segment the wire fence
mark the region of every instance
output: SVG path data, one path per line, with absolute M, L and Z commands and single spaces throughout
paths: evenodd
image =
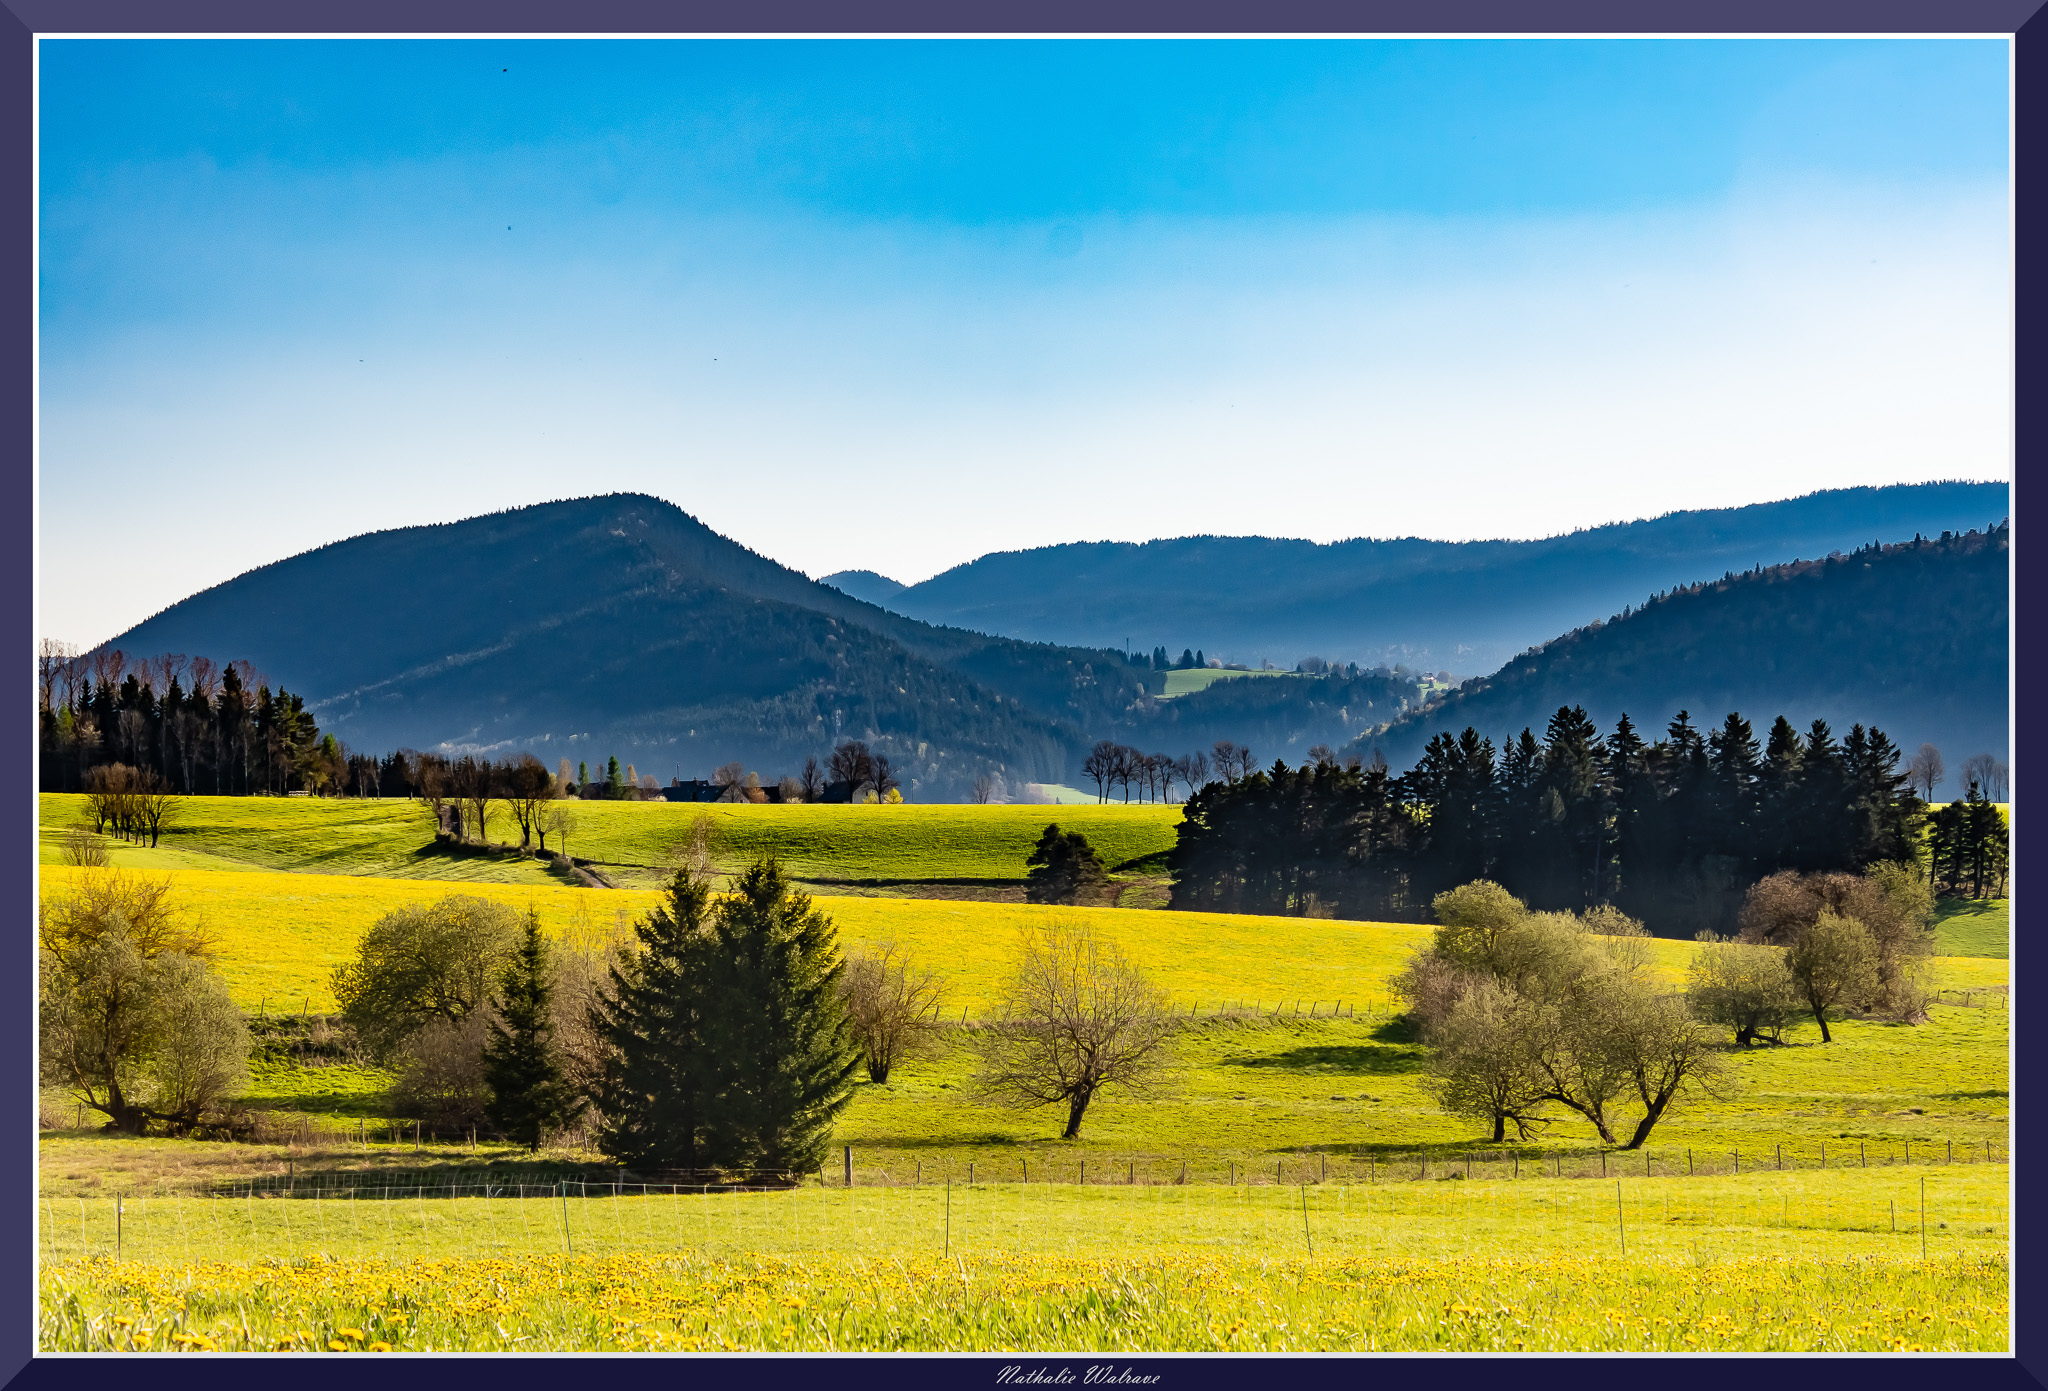
M 1284 1256 L 1427 1258 L 1611 1254 L 1709 1259 L 1757 1255 L 1923 1257 L 2003 1249 L 2010 1235 L 2006 1166 L 1974 1166 L 1945 1170 L 1774 1171 L 1713 1178 L 1621 1178 L 1602 1184 L 1495 1181 L 1366 1184 L 1102 1185 L 951 1181 L 921 1185 L 756 1187 L 559 1180 L 551 1183 L 308 1184 L 289 1190 L 248 1188 L 237 1195 L 165 1193 L 41 1200 L 40 1252 L 50 1262 L 95 1257 L 154 1262 L 377 1258 L 397 1260 L 689 1251 L 708 1255 L 1129 1254 L 1149 1248 L 1202 1248 Z
M 1088 1186 L 1221 1185 L 1227 1186 L 1366 1185 L 1458 1178 L 1479 1181 L 1538 1179 L 1696 1178 L 1734 1175 L 1997 1164 L 2009 1158 L 2009 1147 L 1994 1140 L 1759 1142 L 1755 1147 L 1642 1149 L 1501 1147 L 1313 1153 L 1239 1159 L 1109 1155 L 1050 1159 L 1025 1155 L 960 1159 L 944 1154 L 915 1158 L 895 1151 L 877 1160 L 848 1145 L 819 1170 L 666 1170 L 642 1173 L 601 1166 L 458 1166 L 300 1171 L 288 1160 L 286 1173 L 218 1181 L 197 1191 L 218 1196 L 310 1194 L 348 1188 L 539 1187 L 565 1181 L 596 1187 L 760 1190 L 802 1187 L 916 1187 L 954 1182 Z

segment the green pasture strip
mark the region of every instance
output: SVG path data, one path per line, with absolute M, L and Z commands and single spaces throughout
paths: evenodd
M 1303 674 L 1289 671 L 1264 671 L 1256 670 L 1236 671 L 1211 668 L 1190 668 L 1165 672 L 1164 696 L 1172 697 L 1201 691 L 1220 681 L 1250 677 L 1297 677 Z
M 1112 868 L 1172 847 L 1181 815 L 1179 805 L 989 806 L 754 805 L 579 801 L 567 850 L 579 859 L 623 867 L 665 867 L 700 817 L 710 819 L 714 863 L 731 873 L 762 854 L 777 855 L 794 878 L 855 884 L 946 882 L 1023 883 L 1028 855 L 1048 823 L 1083 832 Z M 186 797 L 157 851 L 114 844 L 116 862 L 151 868 L 265 869 L 402 878 L 440 878 L 540 884 L 558 882 L 539 861 L 436 854 L 429 819 L 420 803 L 397 799 Z M 62 863 L 62 835 L 85 819 L 85 799 L 78 795 L 42 794 L 40 858 L 46 864 Z M 510 812 L 499 808 L 486 830 L 492 841 L 518 840 Z
M 1928 1169 L 1806 1171 L 1736 1176 L 1588 1181 L 1319 1183 L 1240 1185 L 992 1183 L 842 1188 L 810 1183 L 779 1191 L 654 1190 L 575 1182 L 531 1188 L 316 1186 L 310 1176 L 291 1196 L 126 1195 L 41 1201 L 39 1251 L 48 1264 L 100 1257 L 159 1263 L 333 1259 L 431 1260 L 686 1251 L 713 1257 L 858 1255 L 872 1259 L 953 1254 L 1117 1255 L 1165 1247 L 1277 1259 L 1312 1254 L 1364 1260 L 1547 1257 L 1603 1252 L 1618 1259 L 1828 1256 L 1894 1260 L 1927 1252 L 1930 1259 L 2004 1250 L 2010 1238 L 2006 1164 Z
M 1424 1148 L 1496 1150 L 1484 1123 L 1443 1113 L 1432 1090 L 1426 1051 L 1384 1017 L 1267 1023 L 1203 1021 L 1181 1033 L 1174 1046 L 1178 1069 L 1163 1100 L 1104 1093 L 1090 1106 L 1079 1141 L 1057 1140 L 1064 1113 L 1002 1110 L 976 1098 L 972 1054 L 964 1048 L 897 1067 L 886 1087 L 861 1082 L 834 1138 L 855 1147 L 857 1160 L 898 1175 L 948 1162 L 959 1172 L 968 1159 L 1074 1163 L 1087 1156 L 1166 1163 L 1258 1163 L 1318 1155 L 1355 1167 Z M 1823 1045 L 1810 1022 L 1788 1031 L 1789 1046 L 1729 1053 L 1730 1085 L 1722 1097 L 1691 1096 L 1662 1118 L 1649 1141 L 1659 1172 L 1683 1161 L 1686 1148 L 1697 1151 L 1696 1166 L 1772 1163 L 1785 1145 L 1793 1165 L 1814 1166 L 1826 1144 L 1831 1167 L 1861 1152 L 1871 1164 L 1903 1162 L 1911 1145 L 1925 1161 L 1955 1144 L 1967 1158 L 1988 1142 L 2002 1158 L 2009 1130 L 2008 1013 L 1997 994 L 1982 1004 L 1933 1006 L 1928 1023 L 1911 1027 L 1848 1019 L 1832 1026 L 1837 1042 Z M 1560 1109 L 1532 1141 L 1506 1145 L 1529 1154 L 1585 1154 L 1598 1148 L 1597 1134 L 1582 1119 Z M 1641 1155 L 1615 1155 L 1615 1163 L 1640 1173 Z
M 2010 899 L 1979 900 L 1963 899 L 1945 899 L 1937 902 L 1935 914 L 1935 951 L 1946 956 L 1965 956 L 2006 959 L 2010 956 Z
M 745 1256 L 723 1259 L 689 1254 L 557 1255 L 457 1260 L 367 1260 L 165 1265 L 100 1260 L 47 1266 L 41 1280 L 37 1338 L 41 1350 L 486 1351 L 1036 1351 L 1017 1364 L 1041 1375 L 1060 1375 L 1065 1354 L 1194 1351 L 2009 1351 L 2010 1263 L 1996 1252 L 1959 1251 L 1953 1256 L 1831 1257 L 1806 1251 L 1725 1259 L 1598 1255 L 1478 1257 L 1461 1249 L 1440 1260 L 1302 1253 L 1281 1258 L 1176 1244 L 1094 1258 L 1067 1255 Z

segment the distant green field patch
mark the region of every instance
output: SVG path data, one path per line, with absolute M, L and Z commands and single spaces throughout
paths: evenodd
M 1302 674 L 1289 671 L 1238 671 L 1210 668 L 1183 669 L 1165 672 L 1164 696 L 1168 698 L 1204 690 L 1219 681 L 1245 677 L 1294 677 Z
M 2008 899 L 1983 900 L 1947 899 L 1936 905 L 1935 950 L 1938 955 L 2007 959 L 2010 953 L 2010 912 Z

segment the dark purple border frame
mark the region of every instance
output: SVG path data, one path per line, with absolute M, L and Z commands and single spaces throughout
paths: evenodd
M 0 0 L 0 265 L 0 319 L 13 327 L 0 336 L 0 486 L 16 501 L 0 512 L 0 572 L 15 600 L 0 606 L 0 634 L 24 662 L 33 642 L 33 34 L 37 32 L 441 32 L 1247 32 L 2016 33 L 2015 511 L 2029 476 L 2028 422 L 2048 357 L 2038 325 L 2048 324 L 2048 276 L 2031 274 L 2026 254 L 2040 239 L 2048 182 L 2029 182 L 2031 134 L 2048 149 L 2048 111 L 2026 100 L 2048 90 L 2048 18 L 2034 20 L 2045 0 L 1675 0 L 1656 9 L 1612 0 L 993 0 L 972 7 L 940 0 L 870 0 L 858 6 L 803 0 L 657 2 L 646 0 L 316 0 L 283 8 L 273 0 Z M 1755 1375 L 1923 1390 L 1938 1378 L 1961 1376 L 1976 1391 L 2048 1384 L 2048 1328 L 2033 1323 L 2035 1283 L 2014 1281 L 2013 1317 L 2018 1361 L 1821 1358 L 1740 1369 L 1725 1359 L 1582 1359 L 1520 1359 L 1510 1369 L 1484 1360 L 1437 1361 L 1426 1368 L 1339 1359 L 1117 1358 L 1115 1365 L 1162 1375 L 1160 1387 L 1236 1386 L 1258 1377 L 1420 1376 L 1442 1385 L 1655 1380 L 1663 1390 L 1714 1387 Z M 92 1385 L 117 1378 L 178 1386 L 277 1378 L 308 1387 L 360 1382 L 360 1363 L 294 1359 L 290 1366 L 189 1357 L 115 1369 L 108 1361 L 32 1361 L 34 1286 L 22 1257 L 32 1241 L 31 1205 L 5 1204 L 0 1217 L 0 1374 L 9 1384 Z M 993 1385 L 1001 1357 L 692 1361 L 688 1371 L 667 1361 L 604 1359 L 597 1375 L 616 1381 L 831 1385 L 835 1388 Z M 0 784 L 21 790 L 0 807 L 0 842 L 29 848 L 15 895 L 18 943 L 29 943 L 34 831 L 32 720 L 24 720 L 21 742 L 0 744 Z M 2031 700 L 2043 660 L 2030 601 L 2043 584 L 2043 565 L 2015 549 L 2016 742 L 2032 749 Z M 0 1110 L 24 1117 L 35 1101 L 20 1059 L 32 1054 L 33 969 L 24 972 L 0 1018 L 25 1051 L 0 1066 Z M 2031 1250 L 2048 1223 L 2024 1197 L 2046 1170 L 2038 1143 L 2048 1129 L 2033 1109 L 2017 1113 L 2015 1244 Z M 578 1361 L 596 1368 L 601 1359 L 508 1358 L 464 1368 L 503 1383 L 553 1388 Z M 385 1385 L 444 1382 L 452 1369 L 433 1359 L 380 1363 L 376 1378 Z M 13 1192 L 34 1191 L 34 1142 L 0 1155 L 0 1185 Z M 2015 1073 L 2031 1080 L 2048 1054 L 2031 1030 L 2020 1030 Z M 2028 999 L 2045 974 L 2027 951 L 2014 957 L 2016 997 Z M 2014 919 L 2015 938 L 2030 941 L 2039 913 L 2024 910 Z M 1079 1371 L 1107 1358 L 1058 1358 Z

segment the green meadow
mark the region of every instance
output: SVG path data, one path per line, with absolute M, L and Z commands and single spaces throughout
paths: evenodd
M 618 870 L 623 881 L 655 883 L 702 818 L 710 824 L 713 863 L 728 873 L 760 855 L 773 854 L 797 880 L 830 886 L 943 886 L 990 889 L 1022 887 L 1028 854 L 1048 823 L 1083 832 L 1113 871 L 1171 848 L 1181 814 L 1178 805 L 1095 804 L 1067 806 L 674 804 L 663 802 L 575 802 L 576 825 L 565 847 L 575 858 Z M 186 797 L 156 850 L 115 846 L 115 863 L 137 867 L 259 869 L 397 878 L 465 879 L 538 885 L 565 882 L 536 860 L 444 854 L 434 844 L 431 819 L 420 803 L 398 799 L 257 798 Z M 41 862 L 62 863 L 62 834 L 84 821 L 83 796 L 45 793 L 40 798 Z M 517 826 L 500 806 L 485 829 L 491 841 L 517 841 Z

